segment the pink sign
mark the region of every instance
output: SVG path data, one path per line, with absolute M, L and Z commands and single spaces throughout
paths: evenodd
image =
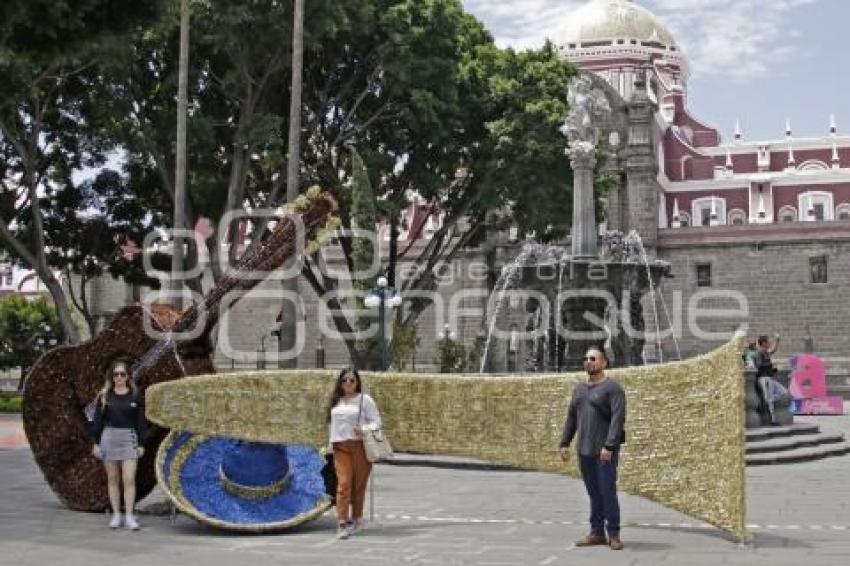
M 830 396 L 828 397 L 819 397 L 804 399 L 796 399 L 792 401 L 791 409 L 794 414 L 815 415 L 843 415 L 843 398 L 836 396 Z
M 825 364 L 822 359 L 812 354 L 796 354 L 790 360 L 791 371 L 789 391 L 794 399 L 806 399 L 816 397 L 825 397 L 827 393 Z

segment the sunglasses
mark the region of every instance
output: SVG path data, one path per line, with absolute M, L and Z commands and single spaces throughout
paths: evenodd
M 113 376 L 118 377 L 126 377 L 128 374 L 125 372 L 113 372 Z
M 584 361 L 596 361 L 597 358 L 595 357 L 586 357 L 585 356 Z

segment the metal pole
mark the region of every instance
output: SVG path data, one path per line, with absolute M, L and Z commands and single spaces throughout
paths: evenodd
M 379 289 L 380 300 L 379 307 L 381 352 L 381 371 L 386 371 L 387 367 L 387 355 L 385 331 L 385 298 L 386 288 Z
M 373 472 L 370 476 L 370 485 L 369 489 L 370 495 L 370 523 L 374 523 L 374 467 Z

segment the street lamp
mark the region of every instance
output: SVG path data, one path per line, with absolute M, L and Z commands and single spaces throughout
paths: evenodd
M 364 300 L 364 305 L 369 308 L 379 308 L 379 322 L 381 349 L 381 361 L 380 370 L 385 372 L 388 366 L 387 359 L 387 345 L 385 327 L 385 312 L 387 307 L 392 308 L 399 307 L 402 303 L 402 296 L 393 288 L 388 286 L 388 279 L 384 276 L 380 276 L 377 281 L 377 286 L 371 290 Z
M 257 369 L 265 369 L 266 363 L 266 357 L 265 342 L 266 336 L 264 333 L 261 338 L 260 346 L 257 351 L 257 356 L 256 365 Z
M 55 336 L 52 331 L 52 328 L 46 323 L 41 323 L 42 334 L 37 338 L 36 342 L 41 350 L 45 350 L 48 346 L 52 348 L 56 346 L 58 342 Z

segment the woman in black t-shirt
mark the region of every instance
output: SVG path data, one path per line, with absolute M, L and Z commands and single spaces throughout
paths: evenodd
M 121 506 L 121 483 L 123 483 L 123 491 L 126 514 L 124 525 L 131 530 L 139 530 L 139 525 L 133 513 L 136 494 L 135 481 L 137 461 L 145 452 L 142 446 L 145 430 L 144 399 L 129 375 L 127 365 L 121 361 L 117 361 L 112 364 L 105 381 L 105 385 L 98 395 L 93 430 L 96 444 L 92 448 L 94 456 L 103 460 L 107 475 L 109 500 L 114 514 L 109 524 L 110 528 L 118 528 L 122 525 Z

